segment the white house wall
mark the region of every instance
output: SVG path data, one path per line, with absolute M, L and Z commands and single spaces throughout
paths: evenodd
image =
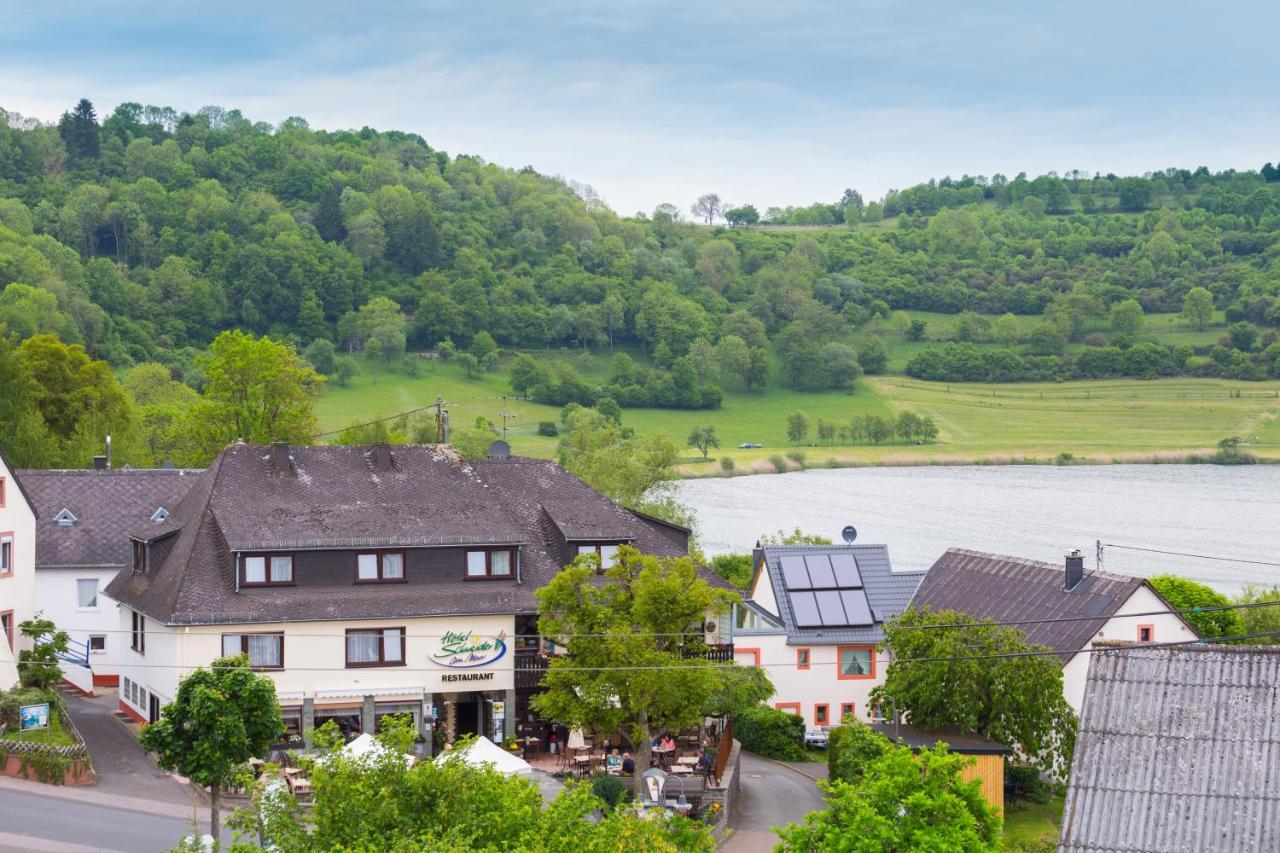
M 119 633 L 120 625 L 119 605 L 102 592 L 117 573 L 117 569 L 93 568 L 40 568 L 35 571 L 35 605 L 75 642 L 87 646 L 91 635 L 104 637 L 105 649 L 98 653 L 90 653 L 89 663 L 100 683 L 117 673 L 131 642 L 128 635 Z M 99 592 L 97 606 L 93 608 L 79 608 L 78 580 L 97 580 Z
M 17 626 L 34 615 L 34 571 L 36 518 L 13 475 L 4 462 L 0 459 L 0 477 L 4 482 L 4 500 L 0 510 L 0 535 L 12 536 L 12 571 L 0 577 L 0 611 L 12 611 L 14 644 L 12 649 L 7 642 L 0 642 L 0 688 L 12 687 L 17 682 L 16 650 L 29 646 L 19 635 Z
M 865 722 L 870 720 L 868 696 L 872 688 L 883 683 L 889 655 L 884 649 L 874 653 L 875 661 L 874 677 L 853 679 L 839 679 L 838 647 L 834 645 L 797 646 L 788 644 L 784 634 L 771 635 L 738 635 L 735 639 L 735 659 L 740 664 L 762 666 L 776 689 L 767 702 L 770 706 L 797 713 L 805 720 L 806 728 L 817 728 L 816 708 L 820 703 L 828 706 L 827 725 L 837 725 L 841 719 L 840 712 L 842 704 L 853 703 L 854 717 Z M 797 651 L 808 647 L 810 655 L 809 669 L 803 670 L 797 667 Z
M 1132 642 L 1139 642 L 1139 626 L 1150 626 L 1153 630 L 1152 641 L 1157 643 L 1196 639 L 1197 635 L 1176 615 L 1140 616 L 1127 615 L 1168 609 L 1168 605 L 1158 597 L 1145 585 L 1136 590 L 1112 618 L 1107 621 L 1085 648 L 1091 648 L 1097 640 Z M 1078 715 L 1082 705 L 1089 662 L 1092 654 L 1076 654 L 1064 667 L 1064 690 L 1067 700 Z
M 748 597 L 761 607 L 773 614 L 780 614 L 767 566 L 762 559 L 755 580 L 755 584 Z

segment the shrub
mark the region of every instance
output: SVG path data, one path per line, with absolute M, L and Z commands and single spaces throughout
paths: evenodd
M 723 471 L 731 473 L 735 470 L 735 463 L 732 457 L 725 456 L 720 458 L 719 462 Z
M 611 776 L 601 776 L 592 783 L 592 794 L 604 802 L 606 812 L 611 812 L 628 797 L 628 790 L 618 778 Z
M 885 753 L 891 746 L 889 740 L 861 722 L 853 719 L 846 719 L 841 725 L 829 730 L 828 769 L 830 779 L 855 783 L 861 780 L 867 765 Z
M 806 454 L 802 451 L 791 451 L 786 454 L 787 458 L 796 463 L 799 467 L 804 468 L 805 466 Z
M 785 458 L 779 455 L 772 455 L 769 460 L 773 465 L 778 473 L 784 473 L 788 471 L 789 467 Z
M 538 423 L 537 432 L 538 436 L 555 437 L 559 435 L 559 431 L 556 423 L 549 421 L 542 421 Z
M 784 761 L 803 761 L 805 756 L 802 745 L 805 727 L 803 717 L 766 707 L 756 707 L 738 711 L 734 717 L 734 733 L 743 748 L 767 758 Z
M 1037 768 L 1029 766 L 1008 765 L 1005 772 L 1006 780 L 1006 788 L 1009 798 L 1014 799 L 1021 798 L 1033 803 L 1042 804 L 1049 802 L 1052 792 L 1052 787 L 1042 779 L 1040 772 Z
M 0 723 L 4 723 L 7 731 L 15 731 L 18 727 L 19 707 L 27 705 L 47 703 L 57 704 L 56 697 L 51 691 L 34 688 L 16 688 L 8 691 L 0 692 Z

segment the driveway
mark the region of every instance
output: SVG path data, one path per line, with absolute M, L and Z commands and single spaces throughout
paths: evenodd
M 98 782 L 96 790 L 100 792 L 188 806 L 201 803 L 189 786 L 181 784 L 157 767 L 149 755 L 142 749 L 133 733 L 114 715 L 118 701 L 114 690 L 90 699 L 66 690 L 65 695 L 69 712 L 87 745 Z
M 813 780 L 791 768 L 743 751 L 740 755 L 740 792 L 733 808 L 731 823 L 734 831 L 722 849 L 728 853 L 765 853 L 772 850 L 778 839 L 771 827 L 792 822 L 800 823 L 809 812 L 826 808 L 821 791 Z

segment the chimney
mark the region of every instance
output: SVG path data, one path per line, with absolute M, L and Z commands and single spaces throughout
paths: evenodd
M 111 436 L 108 434 L 105 438 L 105 466 L 107 470 L 111 470 L 111 451 L 112 445 Z
M 764 551 L 761 543 L 758 539 L 752 551 L 752 567 L 753 575 L 754 577 L 754 572 L 760 565 L 760 564 L 763 559 Z
M 275 475 L 294 474 L 289 444 L 285 442 L 274 442 L 271 447 L 270 462 L 271 473 Z
M 107 456 L 102 455 L 95 455 L 92 460 L 92 466 L 94 470 L 98 470 L 100 471 L 107 470 L 108 466 Z
M 391 446 L 387 443 L 376 443 L 371 446 L 366 456 L 373 471 L 390 471 L 398 468 Z
M 1084 559 L 1079 549 L 1077 549 L 1065 556 L 1065 589 L 1070 592 L 1082 581 L 1084 573 Z

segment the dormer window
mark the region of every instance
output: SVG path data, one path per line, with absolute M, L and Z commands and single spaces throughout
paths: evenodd
M 616 562 L 620 543 L 595 543 L 593 544 L 577 544 L 577 555 L 593 554 L 599 557 L 601 570 L 610 569 Z
M 293 585 L 294 579 L 293 554 L 246 554 L 242 557 L 240 583 L 241 587 L 284 585 Z
M 67 507 L 63 507 L 54 517 L 54 522 L 60 526 L 72 526 L 76 523 L 78 519 Z
M 165 521 L 170 515 L 169 511 L 164 507 L 160 505 L 153 513 L 149 519 L 154 523 L 159 523 Z
M 405 553 L 401 551 L 364 552 L 357 555 L 356 583 L 377 583 L 381 582 L 398 583 L 406 581 L 405 568 Z
M 469 550 L 466 554 L 465 578 L 469 580 L 490 579 L 508 579 L 512 577 L 515 563 L 515 553 L 513 548 L 493 548 L 481 550 Z

